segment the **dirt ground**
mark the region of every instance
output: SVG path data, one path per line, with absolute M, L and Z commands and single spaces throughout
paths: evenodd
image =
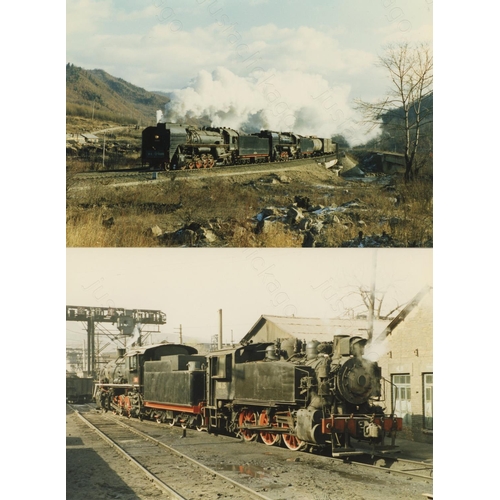
M 266 446 L 255 442 L 249 443 L 224 436 L 210 435 L 204 432 L 188 431 L 186 437 L 182 439 L 182 430 L 133 419 L 126 422 L 158 439 L 225 475 L 276 500 L 331 500 L 335 499 L 364 500 L 404 500 L 422 498 L 422 494 L 433 491 L 429 482 L 356 467 L 349 464 L 334 462 L 327 456 L 319 456 L 306 453 L 295 453 L 283 448 Z M 67 410 L 66 421 L 66 500 L 111 499 L 127 500 L 155 498 L 162 498 L 162 494 L 139 471 L 113 450 L 82 422 L 74 412 Z

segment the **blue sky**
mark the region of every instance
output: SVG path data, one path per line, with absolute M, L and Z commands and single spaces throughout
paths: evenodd
M 282 70 L 288 65 L 325 76 L 332 85 L 337 79 L 349 81 L 360 97 L 373 95 L 372 86 L 381 87 L 370 78 L 373 63 L 385 44 L 401 40 L 432 42 L 432 2 L 428 0 L 314 0 L 307 2 L 296 0 L 149 0 L 129 1 L 107 0 L 67 0 L 67 61 L 90 69 L 101 68 L 151 90 L 170 90 L 184 86 L 201 69 L 211 71 L 221 64 L 242 77 L 253 69 L 242 63 L 242 59 L 260 50 L 258 64 L 266 70 L 272 68 Z M 203 54 L 203 58 L 196 56 L 196 50 Z
M 66 61 L 88 69 L 99 68 L 146 89 L 173 92 L 173 105 L 169 119 L 180 122 L 184 116 L 211 116 L 214 125 L 223 125 L 250 131 L 254 128 L 273 128 L 323 136 L 342 132 L 354 143 L 364 142 L 366 129 L 354 124 L 359 118 L 352 107 L 354 98 L 373 100 L 384 96 L 388 83 L 387 77 L 375 64 L 387 43 L 403 41 L 432 43 L 432 0 L 341 0 L 337 1 L 315 0 L 307 2 L 296 0 L 153 0 L 131 1 L 105 0 L 68 0 Z M 217 115 L 223 109 L 223 118 Z

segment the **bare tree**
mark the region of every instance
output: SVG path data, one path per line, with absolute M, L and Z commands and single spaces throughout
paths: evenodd
M 375 290 L 371 287 L 361 284 L 349 286 L 350 291 L 344 293 L 340 302 L 344 302 L 345 311 L 344 315 L 347 317 L 355 317 L 372 315 L 373 319 L 388 320 L 393 318 L 395 314 L 399 312 L 406 304 L 401 304 L 397 302 L 387 307 L 387 289 L 381 290 Z M 349 306 L 346 305 L 349 301 Z
M 375 103 L 371 103 L 360 100 L 356 101 L 357 109 L 361 110 L 364 116 L 364 123 L 371 123 L 374 127 L 381 124 L 393 128 L 395 132 L 404 137 L 405 175 L 405 181 L 412 180 L 421 166 L 417 160 L 417 153 L 423 125 L 432 121 L 432 106 L 425 106 L 425 100 L 433 93 L 433 61 L 432 50 L 428 44 L 413 45 L 406 42 L 388 45 L 383 56 L 379 57 L 378 65 L 388 71 L 391 82 L 391 86 L 385 98 Z

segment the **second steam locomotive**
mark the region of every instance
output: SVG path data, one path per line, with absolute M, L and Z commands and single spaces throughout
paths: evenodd
M 251 343 L 200 355 L 195 348 L 186 345 L 165 343 L 134 348 L 124 353 L 104 369 L 96 386 L 95 396 L 98 407 L 131 417 L 149 418 L 172 425 L 178 424 L 210 432 L 237 435 L 248 441 L 259 439 L 266 445 L 284 444 L 291 450 L 331 448 L 332 456 L 342 456 L 354 452 L 351 439 L 382 445 L 389 434 L 394 445 L 395 434 L 402 428 L 402 419 L 386 413 L 379 404 L 383 398 L 381 370 L 376 362 L 369 361 L 363 357 L 366 340 L 359 337 L 335 336 L 332 342 L 305 342 L 295 339 L 287 339 L 281 342 Z
M 290 132 L 277 132 L 265 130 L 255 134 L 244 134 L 233 129 L 222 127 L 206 127 L 202 128 L 160 122 L 155 126 L 148 127 L 142 131 L 142 164 L 154 170 L 169 170 L 211 168 L 215 166 L 240 165 L 256 163 L 284 161 L 321 155 L 338 155 L 338 145 L 329 138 L 306 137 Z

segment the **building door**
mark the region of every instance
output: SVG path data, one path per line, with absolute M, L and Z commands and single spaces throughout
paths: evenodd
M 400 374 L 398 375 L 392 375 L 394 405 L 396 416 L 403 418 L 403 424 L 407 425 L 411 424 L 411 399 L 410 378 L 410 374 Z
M 424 412 L 424 429 L 431 430 L 433 429 L 433 374 L 428 374 L 423 374 Z

